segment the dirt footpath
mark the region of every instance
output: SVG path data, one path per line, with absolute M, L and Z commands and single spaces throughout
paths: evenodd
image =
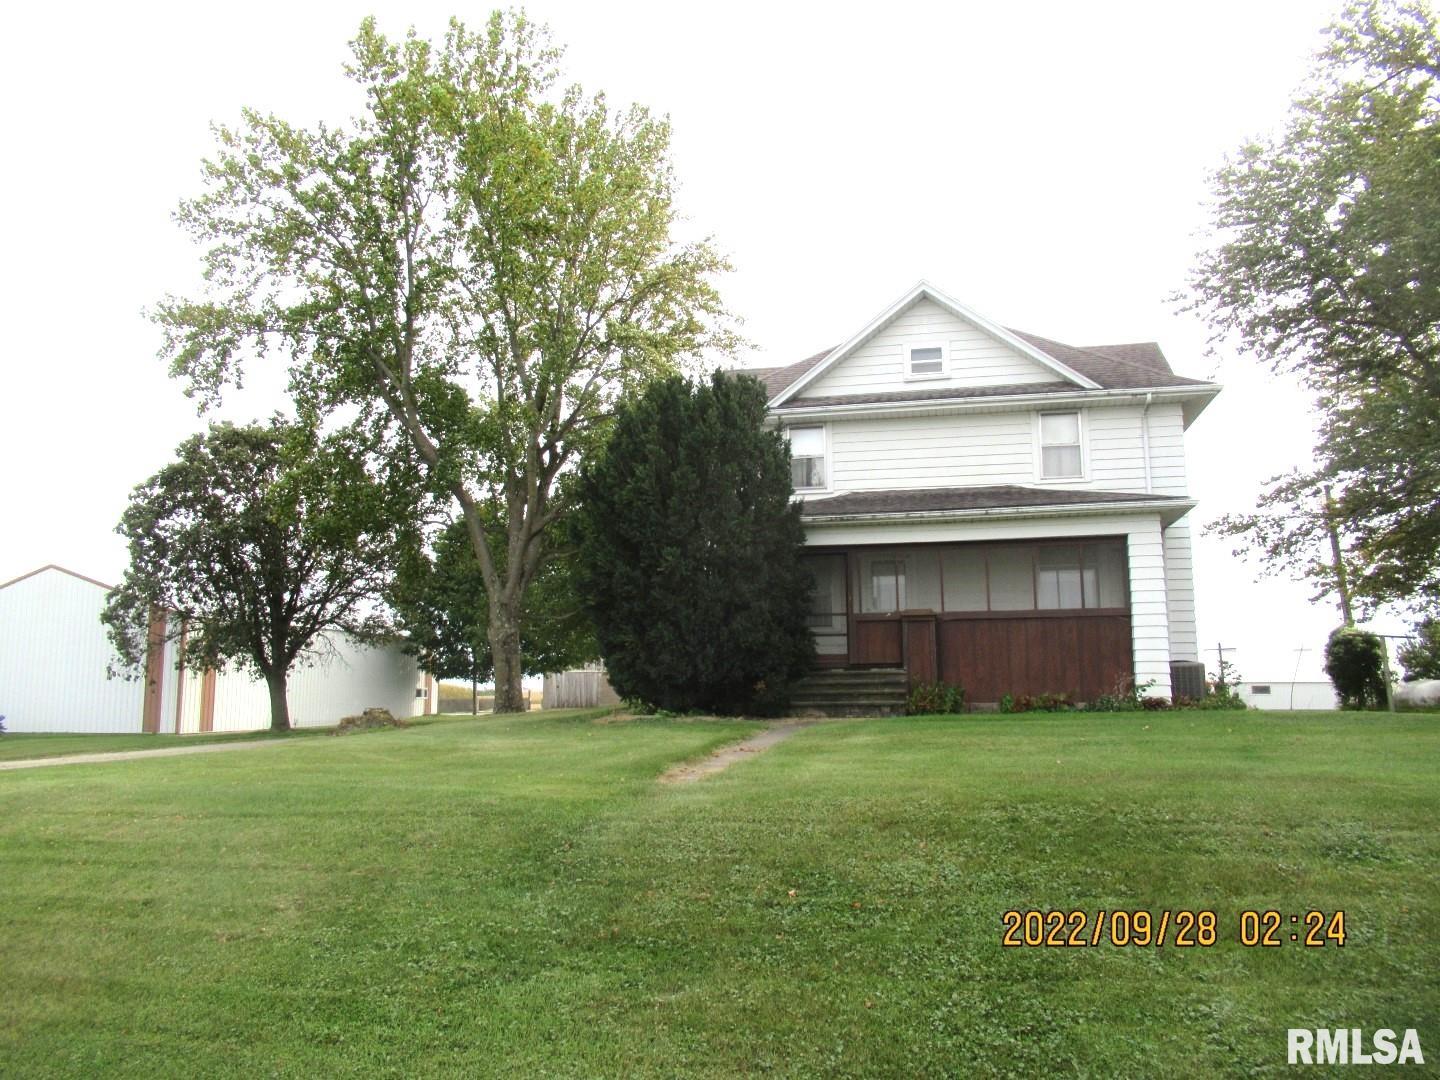
M 700 762 L 673 767 L 660 776 L 660 782 L 670 784 L 694 782 L 721 771 L 750 756 L 764 751 L 790 737 L 800 730 L 819 722 L 815 720 L 788 720 L 777 724 L 741 742 L 721 748 Z
M 0 771 L 74 764 L 87 764 L 219 752 L 292 745 L 307 740 L 279 739 L 268 739 L 217 743 L 205 743 L 190 747 L 175 747 L 151 750 L 118 751 L 99 753 L 87 753 L 0 762 Z

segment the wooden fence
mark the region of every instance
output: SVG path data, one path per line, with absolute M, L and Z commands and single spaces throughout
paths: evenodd
M 573 670 L 544 675 L 542 687 L 542 707 L 546 709 L 565 708 L 582 708 L 618 704 L 620 700 L 609 684 L 604 672 L 599 670 Z

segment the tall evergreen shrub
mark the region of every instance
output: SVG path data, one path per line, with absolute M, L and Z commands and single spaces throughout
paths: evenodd
M 814 663 L 814 644 L 806 620 L 813 580 L 800 561 L 804 538 L 798 508 L 791 503 L 789 446 L 778 432 L 764 430 L 767 394 L 752 377 L 716 373 L 708 382 L 692 383 L 678 376 L 664 379 L 618 410 L 607 445 L 580 471 L 577 531 L 580 596 L 590 611 L 612 685 L 621 696 L 672 711 L 700 710 L 720 714 L 774 714 L 786 707 L 790 684 Z
M 1341 700 L 1342 707 L 1348 709 L 1384 708 L 1388 702 L 1384 670 L 1383 642 L 1377 635 L 1350 627 L 1341 627 L 1332 632 L 1327 642 L 1324 668 Z

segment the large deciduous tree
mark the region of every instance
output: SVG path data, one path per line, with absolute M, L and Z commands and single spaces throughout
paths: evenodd
M 464 522 L 456 520 L 440 529 L 430 553 L 414 545 L 403 557 L 388 597 L 400 628 L 425 670 L 441 677 L 470 681 L 474 699 L 478 682 L 488 681 L 494 673 L 488 630 L 489 608 L 484 579 L 473 553 Z M 590 623 L 576 595 L 570 552 L 562 550 L 544 563 L 527 590 L 522 621 L 521 652 L 524 673 L 532 675 L 561 670 L 597 659 L 598 653 Z M 491 544 L 498 544 L 504 532 L 490 530 Z
M 619 695 L 675 711 L 700 710 L 722 714 L 775 712 L 787 704 L 789 685 L 814 663 L 814 643 L 807 620 L 814 579 L 799 561 L 805 539 L 798 506 L 792 503 L 789 446 L 779 433 L 764 428 L 767 394 L 754 378 L 716 373 L 707 384 L 694 385 L 677 376 L 653 384 L 640 399 L 621 408 L 606 448 L 582 467 L 580 489 L 582 512 L 577 524 L 579 590 L 591 612 L 611 683 Z
M 294 394 L 304 412 L 358 411 L 364 421 L 395 425 L 433 494 L 454 501 L 483 581 L 499 711 L 520 709 L 525 594 L 549 558 L 552 531 L 569 510 L 559 482 L 594 444 L 615 402 L 685 359 L 733 343 L 713 279 L 726 265 L 706 242 L 677 243 L 668 125 L 637 106 L 616 114 L 601 97 L 556 88 L 556 52 L 524 17 L 496 15 L 476 34 L 455 22 L 439 47 L 413 36 L 390 42 L 367 20 L 355 40 L 348 73 L 364 96 L 364 108 L 346 125 L 304 128 L 248 110 L 239 128 L 218 128 L 219 151 L 206 165 L 207 193 L 183 204 L 178 217 L 206 249 L 204 296 L 166 301 L 157 308 L 173 370 L 204 395 L 215 396 L 249 358 L 274 348 L 288 356 Z
M 217 667 L 228 662 L 261 676 L 268 686 L 272 729 L 288 730 L 287 677 L 297 661 L 319 658 L 324 631 L 342 631 L 366 640 L 381 636 L 386 626 L 372 602 L 385 586 L 411 502 L 408 492 L 380 481 L 366 469 L 367 449 L 342 433 L 322 439 L 309 427 L 277 419 L 262 425 L 217 424 L 179 444 L 175 460 L 137 487 L 117 529 L 129 544 L 130 565 L 121 584 L 110 594 L 102 617 L 126 669 L 144 664 L 153 610 L 167 613 L 165 635 L 179 641 L 187 667 Z
M 1405 681 L 1440 679 L 1440 620 L 1425 618 L 1412 627 L 1411 636 L 1397 649 L 1397 656 L 1404 669 Z
M 1355 595 L 1364 607 L 1397 600 L 1425 609 L 1440 602 L 1440 34 L 1425 4 L 1370 1 L 1351 5 L 1330 29 L 1311 82 L 1293 104 L 1290 120 L 1280 136 L 1247 144 L 1214 176 L 1213 241 L 1192 274 L 1193 306 L 1207 317 L 1219 341 L 1238 346 L 1280 370 L 1295 372 L 1317 397 L 1323 420 L 1313 468 L 1272 481 L 1256 514 L 1228 517 L 1219 530 L 1258 549 L 1271 562 L 1324 580 L 1324 566 L 1351 566 Z M 1332 523 L 1343 542 L 1343 560 L 1328 559 L 1326 530 Z M 1334 511 L 1325 509 L 1326 485 L 1334 489 Z M 1291 537 L 1298 520 L 1306 538 Z

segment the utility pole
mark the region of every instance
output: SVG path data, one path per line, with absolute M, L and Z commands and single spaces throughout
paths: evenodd
M 1385 692 L 1388 711 L 1392 713 L 1396 711 L 1394 696 L 1394 686 L 1392 669 L 1390 664 L 1388 640 L 1407 641 L 1409 635 L 1395 635 L 1377 634 L 1382 643 L 1382 652 L 1384 668 Z
M 1347 576 L 1342 556 L 1342 552 L 1336 520 L 1338 516 L 1337 509 L 1331 486 L 1327 484 L 1324 488 L 1326 511 L 1325 515 L 1326 527 L 1330 542 L 1336 584 L 1344 626 L 1351 627 L 1355 626 Z
M 1298 674 L 1303 658 L 1304 653 L 1307 651 L 1306 647 L 1302 646 L 1295 651 L 1297 654 L 1297 660 L 1290 685 L 1289 702 L 1289 711 L 1294 711 L 1294 707 L 1293 703 L 1295 682 L 1298 678 Z
M 1388 643 L 1386 636 L 1381 636 L 1386 703 L 1388 711 L 1394 714 L 1395 710 L 1393 677 L 1389 658 Z

